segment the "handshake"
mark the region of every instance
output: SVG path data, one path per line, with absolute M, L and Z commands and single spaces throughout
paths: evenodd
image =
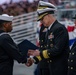
M 30 57 L 26 59 L 28 60 L 27 61 L 25 65 L 28 67 L 29 67 L 34 63 L 35 63 L 36 60 L 32 57 L 39 56 L 40 55 L 40 51 L 36 49 L 37 50 L 33 50 L 29 49 L 27 55 Z
M 40 51 L 38 49 L 40 48 L 38 47 L 28 40 L 26 39 L 24 40 L 20 43 L 18 45 L 20 51 L 23 56 L 27 55 L 25 56 L 27 57 L 28 56 L 30 58 L 27 58 L 27 61 L 25 65 L 29 67 L 30 66 L 34 63 L 35 63 L 36 60 L 32 57 L 36 57 L 40 55 Z

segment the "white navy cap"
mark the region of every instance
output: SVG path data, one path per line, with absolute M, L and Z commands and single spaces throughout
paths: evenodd
M 0 20 L 7 21 L 12 21 L 13 20 L 13 16 L 10 16 L 6 14 L 2 14 L 1 16 L 0 14 Z
M 51 14 L 55 14 L 53 13 L 58 9 L 55 7 L 56 6 L 48 2 L 40 1 L 39 2 L 37 11 L 38 15 L 38 20 L 42 19 L 41 18 L 49 13 Z

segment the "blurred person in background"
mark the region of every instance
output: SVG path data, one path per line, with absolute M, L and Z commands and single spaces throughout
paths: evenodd
M 73 45 L 69 54 L 68 65 L 68 75 L 76 75 L 76 40 Z M 72 18 L 75 19 L 75 28 L 76 26 L 76 14 L 75 17 Z
M 68 55 L 69 51 L 69 40 L 68 33 L 64 25 L 60 24 L 56 19 L 54 15 L 54 10 L 55 12 L 56 8 L 53 4 L 46 2 L 40 1 L 39 4 L 37 12 L 38 14 L 38 19 L 46 28 L 47 26 L 47 29 L 43 29 L 43 31 L 47 32 L 46 33 L 43 37 L 39 38 L 41 39 L 40 42 L 41 45 L 39 50 L 35 50 L 34 52 L 34 50 L 30 50 L 28 51 L 28 55 L 32 55 L 34 56 L 33 58 L 35 63 L 39 63 L 38 64 L 39 75 L 67 75 L 68 69 L 68 57 L 69 53 Z M 31 61 L 30 59 L 29 62 Z M 43 39 L 44 37 L 44 41 Z
M 2 14 L 1 16 L 0 14 L 0 75 L 13 75 L 13 70 L 14 60 L 17 60 L 19 64 L 20 63 L 26 63 L 27 61 L 26 54 L 24 57 L 19 51 L 19 49 L 12 39 L 8 33 L 9 32 L 13 31 L 12 30 L 12 24 L 13 16 L 10 16 L 6 14 Z
M 64 22 L 65 26 L 67 29 L 69 36 L 69 44 L 70 48 L 71 48 L 76 39 L 76 26 L 74 22 L 73 21 L 66 18 L 65 18 Z

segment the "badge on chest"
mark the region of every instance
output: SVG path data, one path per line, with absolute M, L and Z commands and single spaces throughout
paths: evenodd
M 53 39 L 54 37 L 53 33 L 51 32 L 49 36 L 48 35 L 48 39 Z

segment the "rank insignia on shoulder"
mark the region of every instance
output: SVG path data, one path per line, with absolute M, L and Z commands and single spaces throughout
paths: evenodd
M 43 28 L 45 29 L 41 32 L 46 32 L 47 30 L 47 28 Z
M 53 33 L 50 33 L 49 37 L 48 35 L 48 39 L 53 39 L 54 37 Z

